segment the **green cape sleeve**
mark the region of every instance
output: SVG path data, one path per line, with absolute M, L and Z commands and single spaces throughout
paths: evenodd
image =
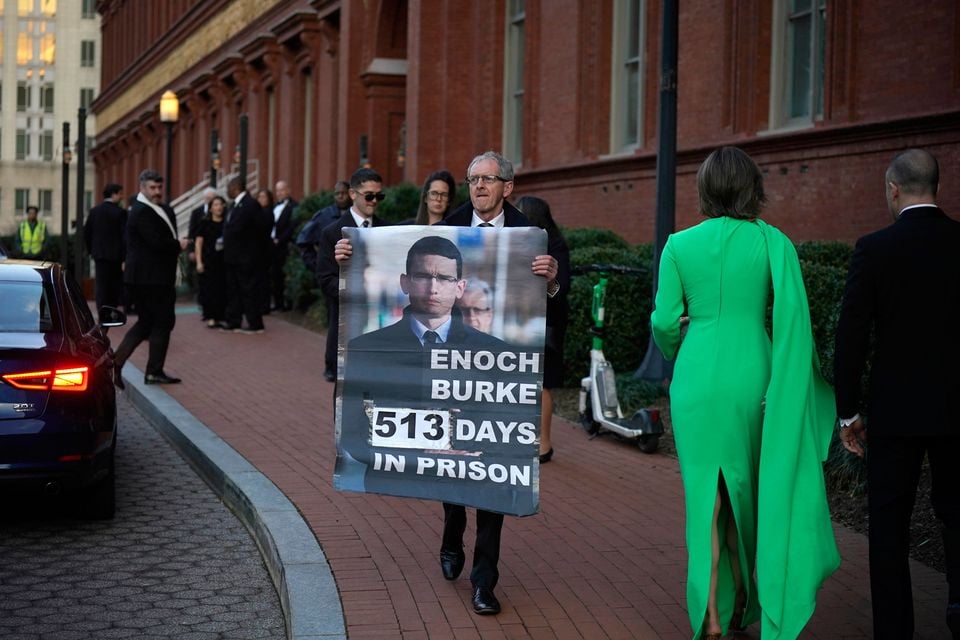
M 774 294 L 771 380 L 767 389 L 759 469 L 757 578 L 763 616 L 761 633 L 764 640 L 797 637 L 813 613 L 818 589 L 840 563 L 827 504 L 822 464 L 826 457 L 835 419 L 834 393 L 820 375 L 819 360 L 814 346 L 807 298 L 795 248 L 786 236 L 774 227 L 759 221 L 767 243 Z

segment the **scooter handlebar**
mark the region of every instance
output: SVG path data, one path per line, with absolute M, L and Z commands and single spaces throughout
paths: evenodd
M 572 275 L 580 275 L 593 272 L 601 272 L 614 273 L 628 275 L 642 275 L 648 273 L 648 268 L 634 267 L 604 263 L 592 263 L 594 264 L 572 266 L 571 271 Z

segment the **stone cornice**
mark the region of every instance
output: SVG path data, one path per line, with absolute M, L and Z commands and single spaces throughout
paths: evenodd
M 884 141 L 897 139 L 897 145 L 903 137 L 950 133 L 954 142 L 960 142 L 960 109 L 894 120 L 817 127 L 786 132 L 776 132 L 749 138 L 732 138 L 713 142 L 708 146 L 677 148 L 677 160 L 678 174 L 693 171 L 716 148 L 726 145 L 736 145 L 755 158 L 770 155 L 779 155 L 778 162 L 789 162 L 792 156 L 809 157 L 811 150 L 822 150 L 822 157 L 846 154 L 841 148 L 855 146 L 862 151 L 864 145 L 875 144 L 884 151 Z M 618 174 L 655 172 L 657 158 L 655 150 L 635 154 L 601 158 L 591 161 L 581 161 L 574 164 L 527 170 L 519 169 L 517 175 L 521 183 L 533 182 L 544 183 L 563 181 L 590 181 L 594 179 L 607 179 Z M 832 147 L 839 148 L 834 154 L 828 150 Z
M 108 133 L 111 127 L 128 117 L 142 105 L 158 103 L 160 94 L 173 85 L 190 85 L 188 77 L 191 72 L 201 73 L 196 64 L 210 65 L 212 55 L 226 45 L 234 46 L 262 28 L 259 24 L 264 16 L 283 8 L 284 0 L 211 0 L 194 6 L 174 27 L 157 46 L 152 47 L 105 89 L 93 105 L 101 133 Z M 309 6 L 308 0 L 300 0 L 298 4 Z M 228 55 L 237 48 L 223 52 Z

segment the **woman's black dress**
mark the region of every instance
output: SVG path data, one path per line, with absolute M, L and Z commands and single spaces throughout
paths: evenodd
M 218 246 L 217 240 L 222 237 L 223 221 L 215 222 L 209 217 L 205 217 L 200 223 L 197 235 L 203 238 L 202 259 L 204 266 L 204 272 L 199 275 L 199 282 L 203 304 L 203 318 L 208 320 L 225 321 L 226 299 L 226 281 L 222 245 Z

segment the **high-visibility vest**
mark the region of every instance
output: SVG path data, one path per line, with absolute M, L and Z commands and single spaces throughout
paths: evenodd
M 46 224 L 42 221 L 38 220 L 35 227 L 31 229 L 29 222 L 25 219 L 21 224 L 19 229 L 22 251 L 26 255 L 38 255 L 42 250 L 46 235 Z

